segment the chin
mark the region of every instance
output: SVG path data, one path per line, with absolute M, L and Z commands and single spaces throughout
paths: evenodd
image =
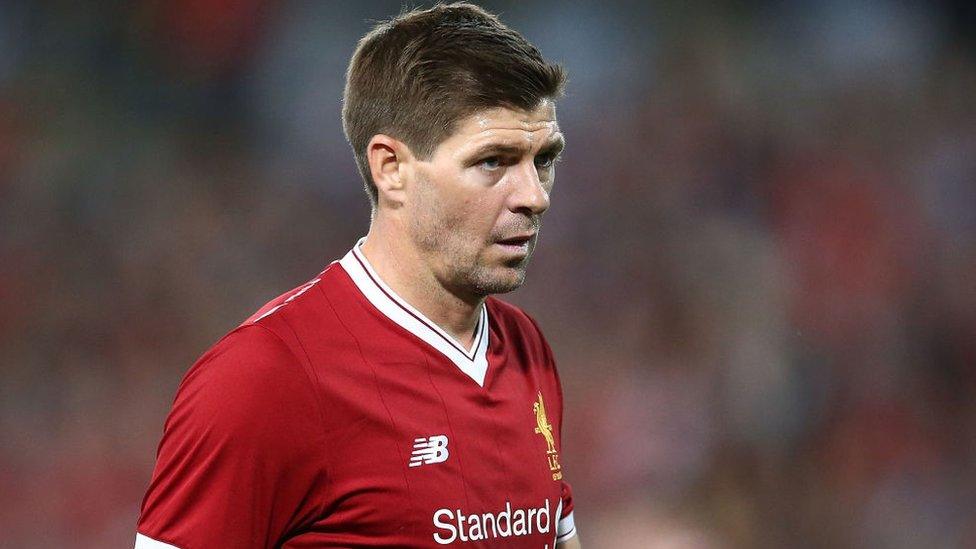
M 488 276 L 477 277 L 473 285 L 479 295 L 486 296 L 494 294 L 502 294 L 511 292 L 517 289 L 523 284 L 525 277 L 525 272 L 524 268 L 518 268 L 504 267 Z

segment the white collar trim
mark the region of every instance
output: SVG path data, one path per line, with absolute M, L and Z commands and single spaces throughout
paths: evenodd
M 404 300 L 383 282 L 361 251 L 361 246 L 366 238 L 362 238 L 339 262 L 361 292 L 379 311 L 399 325 L 436 349 L 479 385 L 483 387 L 487 369 L 488 325 L 487 306 L 482 305 L 472 349 L 467 350 L 455 339 Z

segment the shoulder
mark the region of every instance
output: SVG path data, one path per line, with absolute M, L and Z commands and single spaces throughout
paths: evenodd
M 260 432 L 265 426 L 269 434 L 273 433 L 273 425 L 291 414 L 318 407 L 317 399 L 304 366 L 292 350 L 272 331 L 259 325 L 248 324 L 239 327 L 224 337 L 193 364 L 180 383 L 170 416 L 167 421 L 167 428 L 184 426 L 194 430 L 194 425 L 208 432 L 218 427 L 230 432 Z
M 322 454 L 326 444 L 321 408 L 301 362 L 279 337 L 262 326 L 249 324 L 237 328 L 214 345 L 190 369 L 182 381 L 164 427 L 152 481 L 143 502 L 138 531 L 155 539 L 168 540 L 183 547 L 218 547 L 271 546 L 286 531 L 313 512 L 302 509 L 319 504 L 305 496 L 312 491 L 321 490 L 325 482 Z
M 274 406 L 284 409 L 291 408 L 296 401 L 307 406 L 323 398 L 317 372 L 358 352 L 334 306 L 343 306 L 353 299 L 352 283 L 338 262 L 332 262 L 315 277 L 269 301 L 214 345 L 193 364 L 182 380 L 174 406 L 174 412 L 183 407 L 196 411 L 220 407 L 225 417 L 236 412 L 244 415 L 254 410 Z
M 255 323 L 249 323 L 238 327 L 223 337 L 195 362 L 184 378 L 183 384 L 225 382 L 250 383 L 270 378 L 289 377 L 288 373 L 293 373 L 298 363 L 297 357 L 278 335 L 268 328 Z
M 299 313 L 315 307 L 317 302 L 316 298 L 319 294 L 315 291 L 317 287 L 336 283 L 336 279 L 340 277 L 341 267 L 337 262 L 332 262 L 314 278 L 276 297 L 265 304 L 244 321 L 241 325 L 256 324 L 282 311 L 287 311 L 292 314 Z
M 338 309 L 348 309 L 363 297 L 351 275 L 340 261 L 333 261 L 315 277 L 269 301 L 244 321 L 241 325 L 256 324 L 272 327 L 282 323 L 293 325 L 308 325 L 334 327 L 338 321 L 336 317 Z M 289 340 L 279 329 L 271 328 L 287 341 Z
M 336 308 L 346 306 L 355 296 L 350 279 L 338 262 L 333 262 L 314 278 L 282 294 L 264 305 L 242 323 L 239 327 L 255 326 L 263 328 L 275 336 L 297 357 L 307 363 L 306 349 L 309 342 L 329 345 L 334 352 L 349 346 L 344 336 L 345 330 Z

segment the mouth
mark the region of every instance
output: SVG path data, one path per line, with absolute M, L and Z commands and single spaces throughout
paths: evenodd
M 519 235 L 496 241 L 498 244 L 516 246 L 521 246 L 528 243 L 535 235 L 535 233 L 529 233 L 524 235 Z
M 535 235 L 535 233 L 529 233 L 527 234 L 514 236 L 504 239 L 496 240 L 495 244 L 509 252 L 519 254 L 527 254 L 531 242 Z

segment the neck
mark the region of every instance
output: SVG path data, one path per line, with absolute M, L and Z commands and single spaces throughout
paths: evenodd
M 403 235 L 403 230 L 389 226 L 375 217 L 361 251 L 381 279 L 403 299 L 454 338 L 466 349 L 471 348 L 484 297 L 463 297 L 452 292 L 439 281 L 429 265 L 406 238 L 391 238 L 390 234 Z

